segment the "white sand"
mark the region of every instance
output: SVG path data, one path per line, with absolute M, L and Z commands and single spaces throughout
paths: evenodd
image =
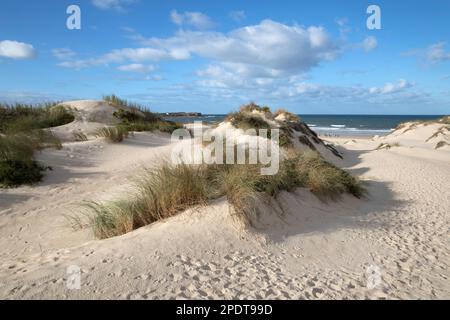
M 0 297 L 37 299 L 60 298 L 80 299 L 107 298 L 133 299 L 184 298 L 329 299 L 362 298 L 413 299 L 419 298 L 450 299 L 449 217 L 450 213 L 450 150 L 445 147 L 434 151 L 434 143 L 425 143 L 433 127 L 410 130 L 403 134 L 397 132 L 375 141 L 363 139 L 348 143 L 341 139 L 333 139 L 345 156 L 339 164 L 367 181 L 368 198 L 360 200 L 347 196 L 337 202 L 323 203 L 306 190 L 282 194 L 279 201 L 285 212 L 280 220 L 269 210 L 263 215 L 257 229 L 246 233 L 241 231 L 230 216 L 231 211 L 224 198 L 207 207 L 189 211 L 171 219 L 138 230 L 124 236 L 102 241 L 95 240 L 89 230 L 73 231 L 63 215 L 79 213 L 83 201 L 101 201 L 131 193 L 129 179 L 138 175 L 142 166 L 153 166 L 169 155 L 173 146 L 168 135 L 144 133 L 138 134 L 121 144 L 111 145 L 98 140 L 65 144 L 63 151 L 46 150 L 37 157 L 54 168 L 40 185 L 0 191 Z M 71 265 L 78 265 L 82 269 L 81 290 L 69 290 L 66 285 L 67 269 Z M 374 288 L 367 288 L 370 270 L 380 270 L 381 282 Z M 402 144 L 389 150 L 373 151 L 380 143 L 392 141 Z

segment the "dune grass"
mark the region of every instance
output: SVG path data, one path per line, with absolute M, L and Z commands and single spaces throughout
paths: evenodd
M 78 142 L 84 142 L 88 141 L 88 139 L 87 135 L 80 131 L 78 132 L 74 132 L 73 135 L 74 140 Z
M 263 129 L 269 129 L 271 128 L 268 122 L 258 115 L 246 112 L 240 112 L 232 113 L 228 115 L 225 121 L 229 121 L 235 127 L 243 130 L 254 129 L 258 130 Z
M 117 125 L 119 126 L 109 127 L 104 127 L 97 130 L 95 134 L 96 137 L 104 138 L 107 142 L 112 143 L 119 143 L 124 141 L 124 139 L 129 137 L 129 132 L 127 127 L 122 125 Z
M 408 122 L 404 123 L 400 123 L 395 129 L 394 131 L 398 130 L 403 129 L 409 125 L 409 128 L 404 131 L 403 133 L 404 133 L 411 130 L 415 128 L 419 125 L 424 125 L 439 124 L 443 124 L 450 125 L 450 116 L 446 115 L 441 118 L 432 120 L 421 120 Z
M 392 143 L 380 143 L 374 150 L 376 151 L 386 149 L 384 150 L 388 150 L 394 147 L 399 147 L 401 146 L 400 143 L 396 142 Z
M 450 142 L 449 144 L 447 141 L 439 141 L 436 145 L 434 149 L 439 149 L 447 145 L 450 146 Z
M 12 135 L 0 135 L 0 187 L 16 187 L 23 184 L 32 184 L 41 181 L 43 176 L 42 172 L 50 168 L 42 166 L 35 161 L 33 157 L 34 151 L 42 149 L 46 147 L 50 147 L 61 148 L 60 141 L 50 132 L 39 130 L 32 133 L 34 134 L 28 134 L 24 133 Z
M 103 204 L 94 203 L 88 204 L 89 213 L 88 215 L 90 224 L 96 237 L 102 239 L 111 237 L 121 235 L 151 223 L 171 217 L 178 213 L 194 206 L 206 204 L 210 193 L 209 187 L 206 183 L 206 172 L 203 167 L 199 167 L 183 165 L 175 166 L 164 165 L 159 168 L 145 171 L 136 184 L 138 192 L 127 199 Z
M 288 122 L 292 122 L 297 123 L 301 121 L 300 117 L 284 109 L 280 108 L 281 109 L 276 110 L 274 114 L 274 116 L 275 118 L 282 114 L 286 115 L 285 116 L 285 120 Z
M 62 145 L 60 139 L 53 134 L 48 128 L 64 125 L 73 121 L 74 117 L 70 110 L 56 103 L 47 103 L 49 104 L 35 105 L 18 104 L 12 105 L 0 104 L 0 187 L 15 187 L 24 184 L 32 184 L 41 181 L 43 176 L 42 172 L 48 168 L 42 166 L 35 161 L 32 154 L 37 150 L 41 150 L 45 148 L 52 148 L 61 149 Z
M 48 103 L 50 104 L 36 105 L 15 104 L 15 105 L 0 104 L 0 133 L 13 134 L 21 132 L 29 131 L 60 126 L 74 121 L 74 116 L 70 110 L 56 103 Z
M 253 102 L 249 103 L 240 107 L 240 112 L 243 113 L 251 113 L 255 111 L 257 111 L 265 114 L 269 117 L 272 117 L 272 115 L 270 107 L 266 106 L 260 106 L 256 104 Z
M 358 180 L 345 171 L 327 162 L 316 152 L 301 153 L 292 151 L 281 163 L 279 172 L 272 176 L 260 176 L 260 165 L 172 165 L 166 164 L 161 167 L 145 171 L 136 184 L 138 192 L 122 200 L 104 203 L 92 203 L 88 205 L 89 224 L 92 228 L 95 236 L 101 239 L 121 235 L 141 227 L 173 216 L 192 207 L 206 205 L 209 200 L 225 197 L 233 208 L 233 217 L 247 226 L 252 224 L 258 214 L 258 205 L 261 200 L 269 200 L 278 196 L 281 191 L 291 192 L 300 187 L 307 188 L 321 199 L 335 199 L 346 193 L 352 194 L 356 197 L 362 197 L 365 191 Z
M 293 135 L 294 124 L 296 125 L 300 123 L 300 118 L 293 114 L 283 109 L 279 109 L 276 113 L 272 113 L 269 107 L 262 107 L 254 103 L 250 103 L 250 104 L 242 106 L 238 112 L 231 113 L 226 117 L 225 121 L 229 121 L 234 127 L 244 130 L 253 129 L 259 130 L 264 129 L 268 129 L 268 138 L 271 138 L 271 133 L 270 129 L 279 129 L 279 144 L 281 147 L 290 148 L 294 146 L 292 139 Z M 281 113 L 286 114 L 286 121 L 273 128 L 266 119 L 272 120 Z M 260 114 L 253 112 L 257 110 Z M 262 112 L 264 117 L 260 116 Z
M 182 128 L 182 125 L 171 121 L 164 120 L 158 115 L 152 112 L 148 109 L 138 104 L 127 101 L 128 100 L 121 99 L 115 95 L 103 96 L 104 101 L 109 103 L 119 109 L 112 115 L 121 121 L 122 126 L 126 127 L 129 132 L 148 132 L 159 131 L 167 133 L 171 133 L 177 129 Z
M 450 125 L 450 116 L 445 116 L 437 121 L 440 123 L 441 123 L 445 124 Z

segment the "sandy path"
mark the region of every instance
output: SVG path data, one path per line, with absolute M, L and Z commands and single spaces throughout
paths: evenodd
M 168 221 L 155 224 L 119 238 L 83 243 L 91 237 L 86 230 L 79 235 L 65 231 L 44 233 L 46 223 L 37 223 L 46 215 L 49 222 L 59 216 L 58 210 L 66 206 L 65 194 L 77 194 L 80 200 L 89 194 L 91 198 L 104 197 L 123 188 L 123 179 L 130 171 L 120 173 L 118 164 L 126 158 L 131 159 L 132 148 L 122 158 L 117 151 L 108 150 L 107 157 L 116 154 L 115 161 L 107 161 L 99 156 L 93 156 L 91 160 L 100 162 L 103 172 L 94 177 L 74 178 L 73 172 L 69 172 L 70 179 L 57 185 L 59 189 L 57 196 L 39 194 L 41 204 L 50 199 L 58 200 L 53 208 L 36 211 L 20 218 L 37 199 L 16 199 L 11 210 L 2 208 L 0 214 L 2 258 L 0 277 L 0 298 L 108 298 L 139 299 L 176 298 L 279 298 L 283 299 L 358 298 L 433 298 L 450 299 L 449 215 L 450 201 L 450 157 L 442 153 L 443 160 L 430 160 L 430 156 L 413 156 L 401 148 L 384 151 L 371 151 L 373 143 L 366 141 L 345 146 L 345 166 L 368 181 L 369 198 L 361 200 L 347 197 L 338 202 L 323 203 L 302 189 L 295 194 L 282 194 L 280 200 L 285 212 L 283 222 L 263 215 L 259 232 L 243 233 L 236 229 L 229 216 L 229 207 L 223 199 L 209 207 L 187 212 Z M 69 265 L 78 265 L 82 269 L 81 290 L 68 290 L 66 284 L 66 270 Z M 375 269 L 380 271 L 381 281 L 371 290 L 367 285 L 373 276 L 367 272 Z M 41 253 L 34 245 L 36 232 L 45 240 L 46 250 Z M 17 236 L 15 229 L 27 224 L 29 236 Z M 93 165 L 88 172 L 96 172 L 100 165 Z M 139 155 L 141 161 L 155 154 Z M 25 239 L 31 243 L 27 246 L 19 243 Z

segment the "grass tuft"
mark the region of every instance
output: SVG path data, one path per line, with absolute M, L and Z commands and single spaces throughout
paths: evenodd
M 439 149 L 447 145 L 449 145 L 450 147 L 450 144 L 448 142 L 444 141 L 440 141 L 436 144 L 435 149 Z
M 393 147 L 399 147 L 401 146 L 400 143 L 396 142 L 394 143 L 380 143 L 374 150 L 376 151 L 385 149 L 388 150 L 392 148 Z
M 129 134 L 128 128 L 126 126 L 118 125 L 119 126 L 111 127 L 106 127 L 98 129 L 94 136 L 98 137 L 105 138 L 107 142 L 112 143 L 118 143 L 123 142 L 125 138 L 128 138 Z
M 88 137 L 83 132 L 79 131 L 80 132 L 74 132 L 73 135 L 75 141 L 80 142 L 84 142 L 88 141 Z

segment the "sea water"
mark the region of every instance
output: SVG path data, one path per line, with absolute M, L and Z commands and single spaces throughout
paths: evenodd
M 438 115 L 299 115 L 303 121 L 307 123 L 313 130 L 322 135 L 341 136 L 367 136 L 384 135 L 388 134 L 396 128 L 400 123 L 421 120 L 433 120 L 443 117 Z M 207 123 L 217 123 L 223 121 L 226 115 L 214 114 L 197 117 L 184 117 L 166 118 L 170 120 L 183 123 L 191 123 L 195 121 L 203 121 Z

